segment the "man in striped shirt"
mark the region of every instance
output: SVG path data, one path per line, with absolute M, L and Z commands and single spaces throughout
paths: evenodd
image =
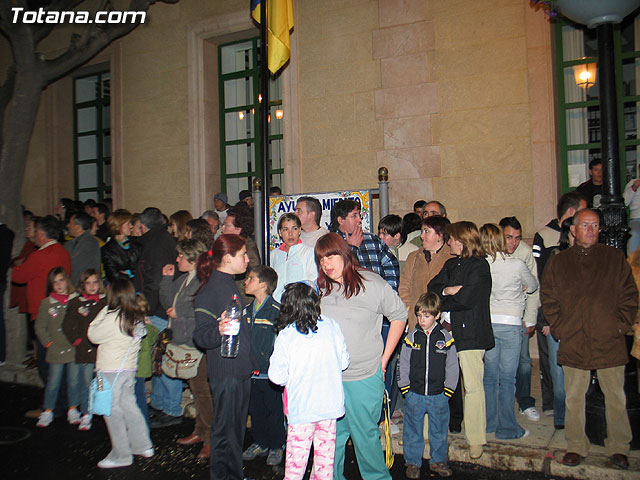
M 394 290 L 398 291 L 399 279 L 399 264 L 387 245 L 377 236 L 362 230 L 361 206 L 358 202 L 346 199 L 336 203 L 331 211 L 332 225 L 332 230 L 342 236 L 351 247 L 357 257 L 359 264 L 363 267 L 371 270 L 379 275 L 389 283 Z

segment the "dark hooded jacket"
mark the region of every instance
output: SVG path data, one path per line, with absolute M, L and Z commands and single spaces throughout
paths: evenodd
M 176 248 L 176 240 L 169 234 L 165 225 L 161 225 L 150 230 L 137 239 L 142 249 L 138 260 L 134 283 L 137 291 L 144 293 L 149 303 L 151 316 L 156 316 L 167 319 L 165 311 L 160 303 L 159 296 L 160 283 L 162 279 L 162 270 L 165 265 L 170 264 L 175 264 L 175 260 L 177 255 Z

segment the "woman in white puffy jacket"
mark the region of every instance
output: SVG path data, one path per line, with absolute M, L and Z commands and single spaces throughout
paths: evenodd
M 108 295 L 108 306 L 101 311 L 88 327 L 88 339 L 98 346 L 96 364 L 96 370 L 111 384 L 113 395 L 111 415 L 104 417 L 110 436 L 112 448 L 109 454 L 97 464 L 101 468 L 115 468 L 131 465 L 135 454 L 149 459 L 155 454 L 150 438 L 147 424 L 136 402 L 134 390 L 140 340 L 145 334 L 144 320 L 146 313 L 137 298 L 133 284 L 127 279 L 119 279 L 112 282 Z
M 506 254 L 506 240 L 502 229 L 494 224 L 484 224 L 480 230 L 482 242 L 491 271 L 492 285 L 490 300 L 490 313 L 495 342 L 495 347 L 487 351 L 484 358 L 485 370 L 483 379 L 486 404 L 486 433 L 495 433 L 496 438 L 505 440 L 523 438 L 530 433 L 517 423 L 514 410 L 516 374 L 520 355 L 521 343 L 522 319 L 525 307 L 526 293 L 533 293 L 538 289 L 538 283 L 523 261 Z
M 272 297 L 280 303 L 286 284 L 302 281 L 309 281 L 313 282 L 317 281 L 318 272 L 313 248 L 303 243 L 300 238 L 302 232 L 300 219 L 294 213 L 286 213 L 278 220 L 278 232 L 283 242 L 279 248 L 272 250 L 270 258 L 270 265 L 278 274 L 277 286 Z

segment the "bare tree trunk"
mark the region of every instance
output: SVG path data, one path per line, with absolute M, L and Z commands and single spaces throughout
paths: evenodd
M 7 73 L 7 79 L 0 89 L 0 220 L 17 233 L 15 247 L 20 248 L 24 240 L 22 235 L 17 232 L 23 232 L 23 221 L 21 209 L 22 186 L 30 142 L 43 90 L 46 86 L 84 64 L 116 39 L 128 33 L 138 26 L 137 24 L 91 24 L 81 35 L 73 34 L 67 50 L 54 59 L 46 60 L 37 50 L 37 44 L 56 27 L 51 24 L 28 24 L 12 22 L 12 7 L 21 7 L 29 11 L 27 0 L 0 0 L 0 30 L 11 43 L 14 62 Z M 52 0 L 45 9 L 65 12 L 76 7 L 84 0 Z M 130 0 L 128 11 L 145 11 L 157 0 Z M 178 0 L 160 0 L 166 3 L 177 3 Z
M 16 76 L 16 88 L 7 112 L 7 118 L 11 120 L 6 123 L 3 134 L 4 139 L 0 156 L 0 217 L 15 233 L 23 231 L 23 222 L 21 208 L 22 184 L 24 176 L 29 144 L 39 106 L 42 88 L 37 76 L 26 75 L 19 72 Z M 18 234 L 15 239 L 23 237 Z

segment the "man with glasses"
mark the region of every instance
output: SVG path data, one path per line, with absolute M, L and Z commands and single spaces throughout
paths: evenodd
M 631 332 L 638 308 L 638 293 L 630 267 L 621 251 L 599 243 L 599 215 L 591 209 L 583 209 L 574 216 L 571 231 L 575 238 L 575 245 L 550 258 L 544 273 L 541 290 L 541 297 L 545 318 L 549 324 L 553 337 L 559 341 L 557 361 L 563 367 L 566 398 L 565 432 L 568 452 L 563 456 L 563 464 L 576 467 L 588 453 L 589 441 L 585 432 L 585 394 L 591 382 L 591 370 L 595 370 L 604 396 L 606 424 L 605 452 L 614 466 L 621 469 L 629 469 L 628 456 L 632 434 L 626 408 L 624 385 L 624 371 L 628 358 L 625 335 Z

